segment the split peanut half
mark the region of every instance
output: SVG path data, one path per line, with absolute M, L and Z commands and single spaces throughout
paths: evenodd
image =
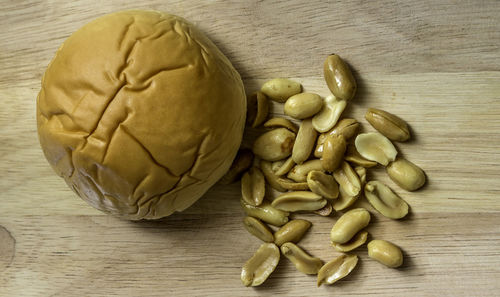
M 320 111 L 323 105 L 323 99 L 319 95 L 312 93 L 300 93 L 289 97 L 284 105 L 284 113 L 296 119 L 305 119 L 311 117 Z
M 262 160 L 260 162 L 260 167 L 265 178 L 271 187 L 280 192 L 284 192 L 287 190 L 286 189 L 282 187 L 278 181 L 279 176 L 276 175 L 272 169 L 272 163 L 268 161 Z
M 275 161 L 271 163 L 271 168 L 273 172 L 275 172 L 284 164 L 286 160 L 282 159 L 284 160 L 281 160 Z
M 332 245 L 337 251 L 342 252 L 348 252 L 355 249 L 360 246 L 364 244 L 367 241 L 368 233 L 367 231 L 360 231 L 349 241 L 347 243 L 341 244 L 333 242 L 332 241 Z
M 360 155 L 368 160 L 375 161 L 385 166 L 390 162 L 395 160 L 397 154 L 397 150 L 389 139 L 381 134 L 377 132 L 372 132 L 370 133 L 366 133 L 360 134 L 356 137 L 355 142 L 355 146 Z
M 315 193 L 323 197 L 330 199 L 336 199 L 339 194 L 339 190 L 338 185 L 332 175 L 325 174 L 324 172 L 313 170 L 308 173 L 307 178 L 307 183 L 310 190 Z
M 401 249 L 397 246 L 388 241 L 382 240 L 373 240 L 367 245 L 368 249 L 368 253 L 369 257 L 391 268 L 395 268 L 401 266 L 403 262 L 403 255 Z
M 300 272 L 311 275 L 317 274 L 320 269 L 323 265 L 323 261 L 317 257 L 313 257 L 307 253 L 302 249 L 293 243 L 291 242 L 285 242 L 280 248 L 283 255 L 291 261 Z
M 242 199 L 240 199 L 241 204 L 243 209 L 248 216 L 254 217 L 274 226 L 281 226 L 287 223 L 288 219 L 289 213 L 285 211 L 279 210 L 271 206 L 270 202 L 264 201 L 260 206 L 254 206 L 247 203 Z
M 271 161 L 277 161 L 286 158 L 291 155 L 295 138 L 295 134 L 287 129 L 283 128 L 278 128 L 267 132 L 259 136 L 255 141 L 253 147 L 253 153 L 259 157 L 264 160 Z
M 324 207 L 313 212 L 316 214 L 325 217 L 330 216 L 333 211 L 333 208 L 330 202 L 328 200 Z
M 341 187 L 339 187 L 339 194 L 338 198 L 332 201 L 332 206 L 335 211 L 340 211 L 345 209 L 349 207 L 355 203 L 358 199 L 359 198 L 359 194 L 354 196 L 347 194 L 345 190 Z
M 309 190 L 309 187 L 307 182 L 296 182 L 287 178 L 279 177 L 277 180 L 277 181 L 279 185 L 287 190 L 296 191 L 302 191 Z
M 399 158 L 387 165 L 386 170 L 391 179 L 398 185 L 402 188 L 408 191 L 414 191 L 418 189 L 424 185 L 426 180 L 425 174 L 421 168 L 411 162 L 403 158 Z
M 322 266 L 318 273 L 317 278 L 317 286 L 319 287 L 324 283 L 330 285 L 343 278 L 349 274 L 356 266 L 359 258 L 355 255 L 351 255 L 345 254 L 334 259 Z
M 349 118 L 345 118 L 338 121 L 336 125 L 331 129 L 325 133 L 321 133 L 318 137 L 316 147 L 314 152 L 314 156 L 318 158 L 322 157 L 323 151 L 323 145 L 325 140 L 328 135 L 343 135 L 346 141 L 353 137 L 357 132 L 359 128 L 360 124 L 355 119 Z
M 314 127 L 317 131 L 322 133 L 326 132 L 335 126 L 346 106 L 346 101 L 338 99 L 334 96 L 331 95 L 325 98 L 323 106 L 320 112 L 315 115 L 312 119 L 312 123 Z
M 290 121 L 290 120 L 280 117 L 274 117 L 265 122 L 263 125 L 266 128 L 285 128 L 297 134 L 298 130 L 298 129 L 295 124 Z
M 366 183 L 366 176 L 367 172 L 365 167 L 359 166 L 358 166 L 354 168 L 354 170 L 358 176 L 360 180 L 362 188 Z
M 257 206 L 261 204 L 264 198 L 265 192 L 265 179 L 263 174 L 260 169 L 256 167 L 252 167 L 249 171 L 244 174 L 241 180 L 241 187 L 242 197 L 245 202 L 251 205 Z
M 324 65 L 324 77 L 328 87 L 332 93 L 337 97 L 343 100 L 349 100 L 353 98 L 357 88 L 356 82 L 349 67 L 338 55 L 333 54 L 328 56 L 325 60 Z
M 283 103 L 290 97 L 301 92 L 302 91 L 302 87 L 300 83 L 288 79 L 282 78 L 278 78 L 267 81 L 263 84 L 260 90 L 265 94 L 271 99 L 279 103 Z
M 357 150 L 354 144 L 348 144 L 347 147 L 346 151 L 345 160 L 355 165 L 360 166 L 367 168 L 375 167 L 378 163 L 374 161 L 368 160 L 361 156 Z
M 351 210 L 347 212 L 339 218 L 332 228 L 330 235 L 332 243 L 338 243 L 343 244 L 349 241 L 357 233 L 368 225 L 371 217 L 369 212 L 363 208 L 357 208 Z
M 296 164 L 294 161 L 292 156 L 285 161 L 275 170 L 274 171 L 275 175 L 280 176 L 287 174 Z
M 297 164 L 301 164 L 309 158 L 314 147 L 315 141 L 316 143 L 317 133 L 312 124 L 312 119 L 307 119 L 302 121 L 298 132 L 295 141 L 292 152 L 292 157 L 293 161 Z
M 280 246 L 286 242 L 291 242 L 295 243 L 299 242 L 307 231 L 312 225 L 312 223 L 306 220 L 299 219 L 295 219 L 290 221 L 284 225 L 277 231 L 274 234 L 275 241 L 274 241 L 276 245 Z
M 378 131 L 385 136 L 391 140 L 396 141 L 404 142 L 410 138 L 410 134 L 407 123 L 405 121 L 391 113 L 378 109 L 373 108 L 369 108 L 365 115 L 366 120 Z
M 273 201 L 271 205 L 275 208 L 284 211 L 294 212 L 299 211 L 312 211 L 320 209 L 325 206 L 327 201 L 319 195 L 312 192 L 306 191 L 291 191 L 283 194 L 279 196 Z
M 365 186 L 365 191 L 364 189 L 365 196 L 371 205 L 379 212 L 386 217 L 393 219 L 398 219 L 402 218 L 408 214 L 409 207 L 407 203 L 390 189 L 390 188 L 381 182 L 377 181 L 369 181 Z
M 274 237 L 272 232 L 269 227 L 257 219 L 249 216 L 247 216 L 244 220 L 244 226 L 247 231 L 256 237 L 260 239 L 265 242 L 274 242 Z
M 337 169 L 342 162 L 344 158 L 344 154 L 346 150 L 346 142 L 344 136 L 340 135 L 328 135 L 325 140 L 323 146 L 322 163 L 323 169 L 329 172 L 332 172 Z
M 324 171 L 323 169 L 321 160 L 317 159 L 313 159 L 315 160 L 310 160 L 300 164 L 294 166 L 287 175 L 287 177 L 297 182 L 306 182 L 307 180 L 307 175 L 309 172 L 314 170 L 319 171 Z
M 264 282 L 270 275 L 274 271 L 278 264 L 280 259 L 280 252 L 278 247 L 273 243 L 263 243 L 255 253 L 243 266 L 241 274 L 241 279 L 242 283 L 246 286 L 258 286 Z
M 262 124 L 266 119 L 268 115 L 269 111 L 269 104 L 267 96 L 263 93 L 259 91 L 252 96 L 256 96 L 257 107 L 257 111 L 256 116 L 252 124 L 252 127 L 256 127 Z
M 358 196 L 361 190 L 361 183 L 358 175 L 347 162 L 343 162 L 340 167 L 332 174 L 339 185 L 344 191 L 348 196 Z

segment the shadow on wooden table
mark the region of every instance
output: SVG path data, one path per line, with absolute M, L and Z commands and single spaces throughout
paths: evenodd
M 222 221 L 227 221 L 240 216 L 235 215 L 235 210 L 241 212 L 241 219 L 243 216 L 243 211 L 239 208 L 240 188 L 240 183 L 236 182 L 229 185 L 222 185 L 216 184 L 201 198 L 185 211 L 176 213 L 170 216 L 157 220 L 153 220 L 131 221 L 130 223 L 137 226 L 146 228 L 155 227 L 179 229 L 187 229 L 195 227 L 196 229 L 210 228 Z

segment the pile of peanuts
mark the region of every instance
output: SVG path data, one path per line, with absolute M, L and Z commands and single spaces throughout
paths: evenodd
M 384 166 L 390 178 L 404 190 L 413 191 L 423 186 L 426 179 L 424 172 L 416 165 L 401 157 L 397 157 L 398 153 L 392 141 L 402 142 L 411 138 L 408 126 L 404 120 L 388 112 L 370 107 L 364 116 L 377 132 L 358 134 L 360 123 L 352 118 L 340 118 L 348 102 L 356 93 L 356 82 L 347 64 L 337 55 L 329 55 L 324 62 L 324 78 L 332 94 L 325 98 L 313 93 L 303 93 L 301 85 L 295 81 L 279 78 L 265 82 L 260 90 L 248 97 L 247 124 L 253 127 L 261 126 L 270 129 L 255 140 L 252 150 L 246 149 L 240 150 L 228 173 L 221 179 L 222 183 L 231 183 L 241 178 L 241 205 L 247 215 L 244 220 L 244 226 L 248 232 L 265 242 L 242 267 L 241 279 L 245 286 L 260 286 L 278 266 L 281 254 L 288 258 L 301 273 L 317 275 L 317 284 L 332 284 L 348 275 L 357 266 L 358 256 L 347 253 L 366 243 L 369 233 L 363 229 L 369 225 L 371 217 L 370 212 L 363 208 L 356 208 L 346 211 L 363 194 L 376 211 L 388 218 L 399 219 L 407 216 L 409 208 L 407 203 L 382 182 L 374 180 L 366 182 L 366 170 L 379 164 Z M 322 216 L 329 216 L 333 211 L 344 212 L 331 229 L 330 238 L 333 248 L 344 254 L 326 263 L 303 250 L 297 244 L 311 226 L 311 222 L 301 219 L 290 219 L 290 213 L 301 212 L 313 212 Z M 369 257 L 389 267 L 399 267 L 403 262 L 403 256 L 399 247 L 389 241 L 374 239 L 367 244 Z M 301 120 L 299 128 L 287 118 L 277 117 L 268 120 L 269 99 L 284 104 L 284 113 L 293 119 Z M 266 184 L 282 194 L 266 195 Z M 274 233 L 269 225 L 280 227 Z

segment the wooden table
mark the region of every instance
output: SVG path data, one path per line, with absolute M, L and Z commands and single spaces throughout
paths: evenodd
M 358 1 L 326 4 L 322 1 L 74 1 L 2 1 L 0 6 L 0 295 L 5 296 L 337 296 L 370 295 L 403 296 L 499 296 L 500 286 L 500 1 Z M 334 286 L 316 288 L 315 277 L 302 275 L 284 258 L 266 284 L 258 288 L 243 288 L 239 277 L 241 266 L 261 243 L 242 228 L 243 214 L 239 206 L 239 184 L 216 186 L 187 211 L 156 222 L 128 222 L 111 217 L 93 209 L 73 194 L 52 171 L 41 152 L 36 135 L 35 100 L 45 68 L 59 45 L 74 31 L 91 19 L 112 11 L 130 8 L 151 8 L 179 14 L 194 22 L 215 41 L 230 58 L 244 79 L 248 91 L 256 90 L 264 80 L 276 77 L 294 77 L 307 89 L 324 95 L 328 93 L 322 77 L 322 61 L 328 53 L 336 52 L 350 62 L 359 83 L 359 93 L 345 113 L 362 121 L 366 130 L 372 130 L 363 118 L 367 106 L 386 109 L 402 117 L 411 125 L 414 140 L 397 146 L 402 153 L 425 170 L 429 181 L 421 191 L 410 193 L 401 190 L 388 180 L 381 168 L 370 175 L 387 183 L 411 204 L 411 215 L 402 221 L 392 221 L 375 214 L 369 230 L 372 237 L 393 241 L 404 249 L 405 263 L 401 269 L 389 269 L 369 259 L 364 246 L 354 252 L 360 256 L 360 264 L 351 275 Z M 303 214 L 315 224 L 300 245 L 326 262 L 338 254 L 329 245 L 329 230 L 338 216 L 329 218 Z M 280 106 L 273 106 L 273 113 L 281 114 Z M 247 131 L 246 144 L 255 132 Z

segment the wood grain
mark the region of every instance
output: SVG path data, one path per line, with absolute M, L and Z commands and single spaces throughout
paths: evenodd
M 244 78 L 259 77 L 290 76 L 320 76 L 323 57 L 332 52 L 340 54 L 350 62 L 354 69 L 362 74 L 385 73 L 404 73 L 500 71 L 498 44 L 500 37 L 500 3 L 494 0 L 460 1 L 451 0 L 439 1 L 401 1 L 393 0 L 371 1 L 240 1 L 229 4 L 225 1 L 199 1 L 195 0 L 163 1 L 104 1 L 87 0 L 67 1 L 4 1 L 0 23 L 2 30 L 1 59 L 4 70 L 0 74 L 0 83 L 15 83 L 24 85 L 31 79 L 38 80 L 58 47 L 70 34 L 87 22 L 101 15 L 121 9 L 144 8 L 161 10 L 181 15 L 195 23 L 215 41 L 231 59 Z
M 300 274 L 285 258 L 270 279 L 261 287 L 256 289 L 242 288 L 239 277 L 241 266 L 260 243 L 241 227 L 241 216 L 229 213 L 215 215 L 201 215 L 183 214 L 158 222 L 131 223 L 104 216 L 56 216 L 49 219 L 42 216 L 7 216 L 5 226 L 18 236 L 16 255 L 10 267 L 0 276 L 5 296 L 21 295 L 64 296 L 188 296 L 320 296 L 337 292 L 343 295 L 384 295 L 389 296 L 432 295 L 463 296 L 466 291 L 491 296 L 500 288 L 494 280 L 500 271 L 492 263 L 499 255 L 495 239 L 500 235 L 496 224 L 500 218 L 498 214 L 487 216 L 471 213 L 454 216 L 439 214 L 415 214 L 408 220 L 399 223 L 377 217 L 369 229 L 372 237 L 385 238 L 398 243 L 405 251 L 405 265 L 399 269 L 388 269 L 369 259 L 363 247 L 356 252 L 360 257 L 360 264 L 352 275 L 340 282 L 338 286 L 316 288 L 315 277 Z M 338 255 L 328 244 L 329 231 L 334 220 L 305 216 L 315 224 L 301 244 L 306 250 L 327 261 Z M 226 203 L 237 204 L 223 199 Z
M 495 296 L 499 293 L 500 263 L 500 182 L 500 25 L 500 1 L 360 1 L 324 3 L 320 1 L 142 1 L 2 1 L 0 24 L 0 296 L 321 296 L 335 294 L 349 296 L 372 295 L 401 296 Z M 381 108 L 399 115 L 410 124 L 413 140 L 398 146 L 400 153 L 426 170 L 429 182 L 421 191 L 409 193 L 397 188 L 380 168 L 371 172 L 370 178 L 383 180 L 412 205 L 410 217 L 402 221 L 392 221 L 375 214 L 369 229 L 372 237 L 390 240 L 404 248 L 405 264 L 401 269 L 388 269 L 368 258 L 364 246 L 354 252 L 362 258 L 355 272 L 336 286 L 316 288 L 314 277 L 301 275 L 285 258 L 267 282 L 259 289 L 244 288 L 239 281 L 240 267 L 260 244 L 242 228 L 243 214 L 239 206 L 239 184 L 217 185 L 187 211 L 156 222 L 128 222 L 104 215 L 77 198 L 52 171 L 40 150 L 36 134 L 35 103 L 41 76 L 56 49 L 69 34 L 90 20 L 105 13 L 126 8 L 152 8 L 179 14 L 194 22 L 213 39 L 230 58 L 243 76 L 248 92 L 255 90 L 266 80 L 277 76 L 290 77 L 301 82 L 306 90 L 326 95 L 328 91 L 321 76 L 322 62 L 326 54 L 335 52 L 345 57 L 354 69 L 359 85 L 358 94 L 344 114 L 362 121 L 364 131 L 373 130 L 362 117 L 367 107 Z M 336 219 L 302 215 L 315 224 L 301 244 L 308 251 L 326 261 L 337 255 L 328 244 L 328 232 Z M 261 130 L 247 129 L 243 146 L 249 146 Z M 282 106 L 274 104 L 271 109 L 274 115 L 282 115 Z M 358 205 L 370 207 L 362 200 Z

